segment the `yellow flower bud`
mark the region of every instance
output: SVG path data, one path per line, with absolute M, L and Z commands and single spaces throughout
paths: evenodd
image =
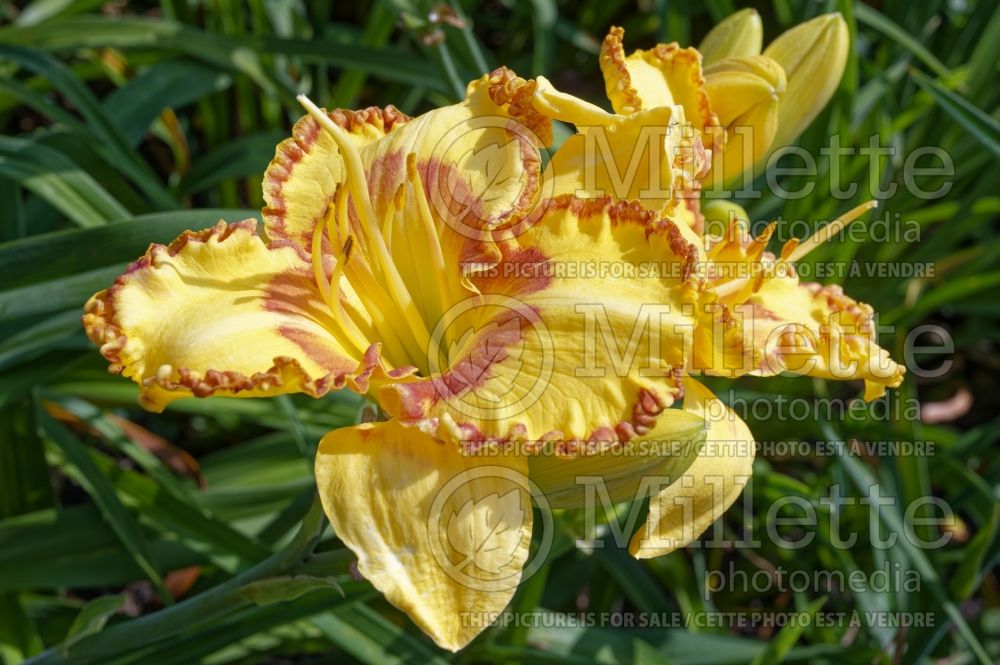
M 704 69 L 706 92 L 726 134 L 725 147 L 713 156 L 713 168 L 706 181 L 715 184 L 731 182 L 765 155 L 771 146 L 778 127 L 780 109 L 779 98 L 785 91 L 786 83 L 784 71 L 775 61 L 765 56 L 758 55 L 738 58 L 728 58 Z
M 704 38 L 698 48 L 703 57 L 703 65 L 708 66 L 727 58 L 759 55 L 761 52 L 763 35 L 761 18 L 755 9 L 750 8 L 739 11 L 729 16 L 713 28 Z
M 839 13 L 830 13 L 818 17 L 794 27 L 782 34 L 767 47 L 763 54 L 773 59 L 783 68 L 787 79 L 787 87 L 779 109 L 777 133 L 774 138 L 773 148 L 777 149 L 794 141 L 816 117 L 830 99 L 837 87 L 844 72 L 850 44 L 847 24 Z

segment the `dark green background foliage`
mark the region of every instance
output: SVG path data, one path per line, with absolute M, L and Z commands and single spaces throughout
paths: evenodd
M 262 170 L 300 112 L 293 95 L 303 90 L 328 108 L 394 104 L 410 114 L 456 100 L 466 81 L 502 63 L 524 76 L 544 73 L 563 89 L 603 104 L 596 53 L 608 25 L 622 24 L 633 48 L 671 39 L 696 44 L 712 24 L 736 8 L 732 0 L 699 3 L 647 0 L 639 8 L 614 0 L 461 2 L 467 28 L 428 23 L 432 7 L 421 2 L 337 3 L 309 0 L 165 0 L 156 2 L 44 0 L 0 4 L 0 577 L 0 660 L 8 664 L 43 653 L 39 661 L 152 664 L 423 661 L 553 663 L 845 663 L 986 662 L 1000 655 L 1000 587 L 997 579 L 1000 464 L 993 450 L 998 434 L 1000 200 L 997 63 L 1000 59 L 1000 9 L 995 2 L 780 0 L 758 3 L 768 40 L 797 22 L 827 11 L 843 11 L 856 44 L 839 92 L 799 142 L 820 159 L 821 175 L 809 197 L 786 202 L 770 194 L 744 202 L 754 220 L 826 220 L 867 198 L 871 184 L 901 182 L 905 157 L 923 145 L 947 149 L 957 169 L 946 196 L 923 201 L 902 187 L 879 209 L 919 227 L 920 240 L 838 241 L 809 256 L 809 262 L 933 264 L 933 278 L 848 276 L 847 292 L 873 305 L 896 330 L 882 341 L 900 359 L 908 331 L 927 323 L 944 326 L 954 338 L 953 368 L 937 379 L 910 378 L 889 404 L 941 401 L 968 390 L 973 406 L 944 424 L 925 424 L 901 407 L 893 418 L 871 410 L 791 422 L 759 410 L 746 418 L 760 441 L 933 441 L 933 456 L 761 455 L 756 464 L 749 511 L 737 506 L 723 518 L 723 535 L 763 534 L 769 506 L 779 497 L 799 496 L 822 516 L 817 527 L 781 529 L 788 538 L 813 537 L 808 546 L 794 550 L 777 546 L 692 548 L 642 563 L 613 548 L 582 553 L 572 543 L 585 533 L 581 514 L 556 515 L 557 538 L 548 564 L 519 590 L 512 607 L 546 619 L 557 613 L 648 613 L 687 616 L 716 611 L 806 617 L 893 611 L 932 618 L 933 625 L 902 628 L 845 621 L 800 621 L 797 628 L 760 625 L 658 629 L 493 627 L 459 655 L 443 654 L 365 583 L 350 576 L 350 558 L 312 509 L 311 450 L 326 430 L 357 421 L 363 403 L 351 394 L 309 399 L 179 401 L 161 416 L 141 411 L 131 382 L 111 375 L 79 326 L 81 304 L 151 243 L 168 241 L 183 230 L 258 214 Z M 940 548 L 878 547 L 871 534 L 901 531 L 904 505 L 923 495 L 941 496 L 955 512 L 950 543 Z M 775 407 L 775 397 L 854 399 L 859 386 L 785 377 L 715 385 L 724 399 Z M 864 583 L 850 591 L 822 584 L 704 591 L 714 571 L 769 574 L 780 568 L 787 575 L 859 571 Z M 818 152 L 833 131 L 845 146 L 864 147 L 872 135 L 898 153 L 875 167 L 860 153 L 843 159 L 844 180 L 862 185 L 852 201 L 829 196 L 829 160 Z M 875 492 L 896 501 L 878 511 L 859 504 L 843 507 L 839 524 L 860 538 L 851 549 L 833 547 L 829 508 L 820 503 L 834 485 L 855 499 Z M 915 571 L 917 588 L 877 588 L 877 570 Z M 928 540 L 940 527 L 915 525 Z

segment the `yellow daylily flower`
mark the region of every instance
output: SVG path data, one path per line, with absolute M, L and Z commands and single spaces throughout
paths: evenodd
M 697 278 L 695 246 L 671 220 L 638 204 L 611 196 L 617 153 L 590 153 L 574 141 L 554 156 L 543 175 L 538 150 L 551 140 L 550 120 L 533 106 L 559 103 L 558 93 L 536 96 L 538 85 L 502 69 L 471 84 L 464 102 L 411 119 L 393 109 L 325 113 L 314 107 L 279 147 L 264 179 L 266 242 L 250 220 L 185 234 L 167 246 L 154 245 L 108 289 L 92 296 L 85 308 L 84 326 L 115 370 L 139 383 L 142 405 L 157 412 L 181 396 L 260 396 L 302 391 L 316 397 L 341 387 L 376 399 L 390 420 L 332 431 L 321 443 L 315 469 L 323 505 L 339 538 L 358 556 L 360 572 L 444 648 L 461 648 L 490 622 L 465 620 L 461 612 L 494 614 L 504 608 L 517 586 L 532 529 L 528 481 L 556 506 L 578 502 L 573 468 L 603 475 L 614 498 L 633 497 L 639 472 L 682 474 L 707 436 L 700 416 L 668 407 L 681 400 L 693 313 L 704 281 Z M 656 359 L 652 368 L 619 360 L 616 345 L 593 349 L 582 338 L 587 325 L 615 331 L 635 326 L 649 304 L 659 304 L 667 337 L 655 349 L 644 339 L 636 357 Z M 549 269 L 551 265 L 640 262 L 666 266 L 663 278 L 639 280 L 626 275 L 601 279 Z M 668 196 L 675 179 L 665 148 L 654 143 L 641 169 L 657 163 Z M 605 195 L 577 198 L 584 171 L 595 170 Z M 685 444 L 670 456 L 640 445 L 655 438 Z M 455 478 L 483 470 L 485 474 L 434 504 Z M 503 533 L 503 546 L 480 551 L 482 537 Z M 635 125 L 626 118 L 611 119 L 614 130 L 627 137 Z M 428 528 L 429 512 L 445 516 L 441 533 Z M 672 108 L 656 110 L 656 120 L 668 125 Z M 469 556 L 478 578 L 457 560 Z
M 609 99 L 617 113 L 625 114 L 669 104 L 682 104 L 695 126 L 704 133 L 704 144 L 713 154 L 712 169 L 705 179 L 714 184 L 731 183 L 751 167 L 762 165 L 775 149 L 791 143 L 812 122 L 829 101 L 843 74 L 849 48 L 847 24 L 838 12 L 824 15 L 803 23 L 783 33 L 762 52 L 762 27 L 759 15 L 750 8 L 731 15 L 712 29 L 698 48 L 682 48 L 676 43 L 658 45 L 649 51 L 639 50 L 625 57 L 622 28 L 612 28 L 602 46 L 600 61 Z
M 767 374 L 786 371 L 897 386 L 901 373 L 880 379 L 869 364 L 849 374 L 839 372 L 839 361 L 884 357 L 868 330 L 871 310 L 783 275 L 761 281 L 722 275 L 719 266 L 733 257 L 750 267 L 775 259 L 740 235 L 706 248 L 689 218 L 698 215 L 696 191 L 710 161 L 703 139 L 718 139 L 696 51 L 665 47 L 629 60 L 610 47 L 601 64 L 617 72 L 615 114 L 555 90 L 545 79 L 523 80 L 503 67 L 469 85 L 464 101 L 411 119 L 394 108 L 327 112 L 302 99 L 309 112 L 280 146 L 264 177 L 264 239 L 250 220 L 185 234 L 167 246 L 155 245 L 108 288 L 88 300 L 82 323 L 114 370 L 137 382 L 142 406 L 157 412 L 182 396 L 252 397 L 300 392 L 317 397 L 344 387 L 376 401 L 389 419 L 332 430 L 320 443 L 315 466 L 320 499 L 338 538 L 358 557 L 358 571 L 444 649 L 459 649 L 481 632 L 508 603 L 522 577 L 531 572 L 532 507 L 577 507 L 587 498 L 578 476 L 598 477 L 613 502 L 651 494 L 649 518 L 632 539 L 631 551 L 640 558 L 669 552 L 694 540 L 740 493 L 752 464 L 755 443 L 745 424 L 693 377 L 697 374 Z M 813 361 L 790 366 L 784 344 L 785 326 L 802 326 L 820 341 L 795 347 Z M 574 123 L 579 131 L 555 152 L 543 171 L 540 150 L 551 142 L 553 117 Z M 827 328 L 844 311 L 856 325 L 846 352 L 832 343 Z M 669 91 L 644 99 L 627 80 L 658 81 Z M 809 241 L 781 258 L 790 264 L 810 248 Z M 734 370 L 732 358 L 751 358 Z

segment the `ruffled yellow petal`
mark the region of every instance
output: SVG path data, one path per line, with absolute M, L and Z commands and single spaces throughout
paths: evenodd
M 325 219 L 338 187 L 346 177 L 341 153 L 332 137 L 322 130 L 315 119 L 307 115 L 294 124 L 291 136 L 276 147 L 275 156 L 266 170 L 263 182 L 264 209 L 263 216 L 265 231 L 271 241 L 283 240 L 293 243 L 308 253 L 311 249 L 313 229 Z M 396 127 L 407 122 L 410 118 L 391 105 L 383 109 L 373 107 L 358 111 L 335 110 L 327 113 L 330 119 L 345 130 L 358 147 L 379 139 Z
M 543 192 L 552 199 L 563 195 L 586 199 L 615 198 L 620 200 L 639 201 L 647 208 L 672 215 L 676 209 L 697 197 L 698 181 L 708 170 L 709 160 L 698 132 L 685 122 L 681 108 L 676 106 L 661 106 L 624 116 L 618 114 L 605 124 L 578 128 L 578 133 L 568 138 L 552 157 L 543 178 Z
M 704 63 L 707 66 L 731 57 L 744 57 L 757 55 L 761 52 L 763 36 L 762 20 L 755 9 L 747 8 L 732 14 L 712 28 L 699 45 L 698 50 L 702 55 Z
M 357 555 L 359 572 L 442 647 L 454 651 L 463 647 L 492 622 L 513 596 L 528 556 L 532 525 L 531 492 L 523 459 L 501 455 L 464 455 L 457 445 L 444 443 L 418 430 L 390 421 L 334 430 L 322 440 L 316 462 L 317 483 L 324 508 L 338 537 Z
M 764 251 L 775 227 L 771 224 L 758 238 L 752 238 L 737 220 L 708 251 L 708 274 L 713 294 L 705 298 L 694 345 L 693 367 L 708 374 L 734 377 L 749 374 L 768 376 L 784 372 L 840 380 L 861 379 L 865 381 L 865 399 L 872 400 L 884 394 L 886 387 L 899 387 L 905 372 L 877 343 L 873 309 L 869 305 L 851 300 L 838 285 L 823 286 L 815 283 L 801 284 L 791 260 L 799 243 L 788 244 L 781 261 Z
M 139 383 L 143 407 L 160 412 L 172 400 L 191 395 L 202 397 L 210 395 L 253 396 L 304 391 L 317 396 L 347 384 L 363 393 L 373 372 L 383 375 L 377 347 L 371 347 L 364 356 L 347 351 L 317 290 L 307 261 L 294 246 L 267 247 L 256 234 L 256 221 L 250 220 L 228 225 L 222 222 L 207 231 L 185 233 L 168 246 L 154 245 L 106 290 L 94 295 L 86 304 L 83 323 L 89 337 L 100 346 L 112 369 Z
M 716 124 L 710 101 L 704 89 L 701 56 L 695 48 L 680 48 L 677 43 L 661 44 L 649 50 L 636 50 L 626 58 L 623 45 L 624 29 L 613 26 L 603 42 L 600 57 L 600 64 L 605 81 L 606 91 L 616 113 L 624 115 L 662 106 L 682 105 L 689 121 L 700 130 Z
M 754 348 L 762 353 L 762 360 L 753 374 L 765 376 L 786 372 L 839 380 L 862 379 L 865 383 L 864 398 L 869 401 L 883 396 L 887 387 L 899 387 L 906 369 L 893 361 L 888 352 L 877 344 L 872 307 L 849 298 L 838 285 L 802 284 L 794 273 L 784 277 L 767 279 L 745 304 L 735 307 L 734 316 L 742 322 L 745 339 L 753 341 Z
M 632 537 L 629 550 L 636 558 L 650 558 L 663 555 L 687 545 L 699 536 L 724 513 L 740 494 L 751 477 L 756 442 L 745 423 L 700 383 L 688 378 L 684 383 L 685 393 L 683 409 L 704 419 L 709 425 L 704 447 L 682 476 L 663 478 L 669 484 L 650 500 L 647 524 Z
M 436 419 L 439 437 L 466 440 L 551 440 L 562 442 L 568 455 L 592 441 L 627 442 L 649 433 L 680 392 L 680 379 L 687 361 L 699 287 L 695 274 L 699 251 L 677 225 L 635 204 L 605 199 L 582 201 L 568 196 L 555 199 L 514 228 L 497 232 L 496 242 L 503 255 L 493 271 L 470 278 L 479 294 L 462 301 L 448 316 L 439 330 L 440 350 L 433 365 L 438 371 L 423 379 L 400 383 L 379 392 L 379 401 L 389 413 L 409 421 Z
M 715 150 L 722 143 L 722 131 L 706 90 L 703 76 L 701 56 L 695 48 L 680 48 L 677 43 L 659 44 L 651 50 L 637 50 L 626 58 L 623 44 L 624 30 L 614 26 L 603 42 L 600 57 L 600 65 L 605 81 L 606 92 L 616 113 L 626 115 L 663 106 L 680 105 L 688 122 L 696 129 L 704 134 L 704 144 L 710 150 Z
M 583 198 L 594 198 L 612 193 L 624 199 L 639 200 L 648 207 L 668 211 L 674 221 L 701 234 L 703 220 L 699 210 L 700 202 L 699 183 L 708 169 L 710 156 L 705 150 L 699 133 L 685 120 L 682 107 L 659 108 L 626 116 L 609 113 L 587 102 L 555 89 L 546 78 L 538 76 L 534 107 L 548 117 L 576 125 L 580 133 L 567 139 L 553 157 L 543 177 L 543 193 L 550 198 L 568 194 Z

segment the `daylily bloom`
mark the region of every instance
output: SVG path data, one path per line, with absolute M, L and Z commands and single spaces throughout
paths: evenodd
M 796 26 L 780 35 L 762 52 L 762 22 L 754 9 L 746 9 L 730 15 L 711 30 L 697 49 L 662 43 L 650 50 L 638 50 L 625 57 L 622 28 L 613 28 L 602 44 L 601 65 L 609 97 L 616 112 L 626 114 L 660 105 L 682 104 L 695 126 L 704 133 L 705 143 L 714 153 L 712 173 L 705 178 L 707 183 L 730 183 L 756 164 L 758 171 L 773 150 L 789 144 L 818 116 L 833 94 L 843 74 L 849 47 L 847 24 L 839 13 L 826 14 Z
M 310 112 L 279 147 L 265 177 L 264 240 L 250 220 L 185 234 L 167 246 L 154 245 L 109 288 L 89 299 L 83 324 L 112 367 L 139 383 L 142 405 L 157 412 L 181 396 L 262 396 L 301 391 L 317 398 L 339 387 L 354 390 L 378 403 L 388 420 L 335 429 L 322 439 L 316 461 L 317 486 L 336 536 L 358 556 L 358 571 L 444 648 L 461 649 L 507 605 L 527 566 L 533 525 L 532 501 L 542 507 L 579 507 L 587 494 L 577 477 L 598 477 L 611 501 L 631 500 L 653 491 L 647 523 L 633 535 L 629 550 L 638 557 L 659 555 L 691 542 L 731 504 L 749 478 L 755 443 L 745 424 L 692 376 L 793 373 L 865 380 L 867 398 L 900 381 L 902 373 L 875 342 L 870 310 L 832 289 L 799 284 L 792 264 L 826 236 L 788 247 L 779 260 L 763 252 L 766 241 L 737 233 L 709 245 L 697 232 L 699 180 L 709 169 L 714 112 L 696 68 L 697 52 L 665 49 L 653 55 L 680 68 L 656 103 L 609 112 L 557 91 L 544 79 L 525 81 L 503 67 L 469 85 L 465 101 L 411 119 L 393 108 L 326 112 L 303 100 Z M 552 156 L 543 171 L 540 150 L 550 143 L 552 118 L 574 123 L 578 129 Z M 723 265 L 743 265 L 746 273 L 728 274 Z

